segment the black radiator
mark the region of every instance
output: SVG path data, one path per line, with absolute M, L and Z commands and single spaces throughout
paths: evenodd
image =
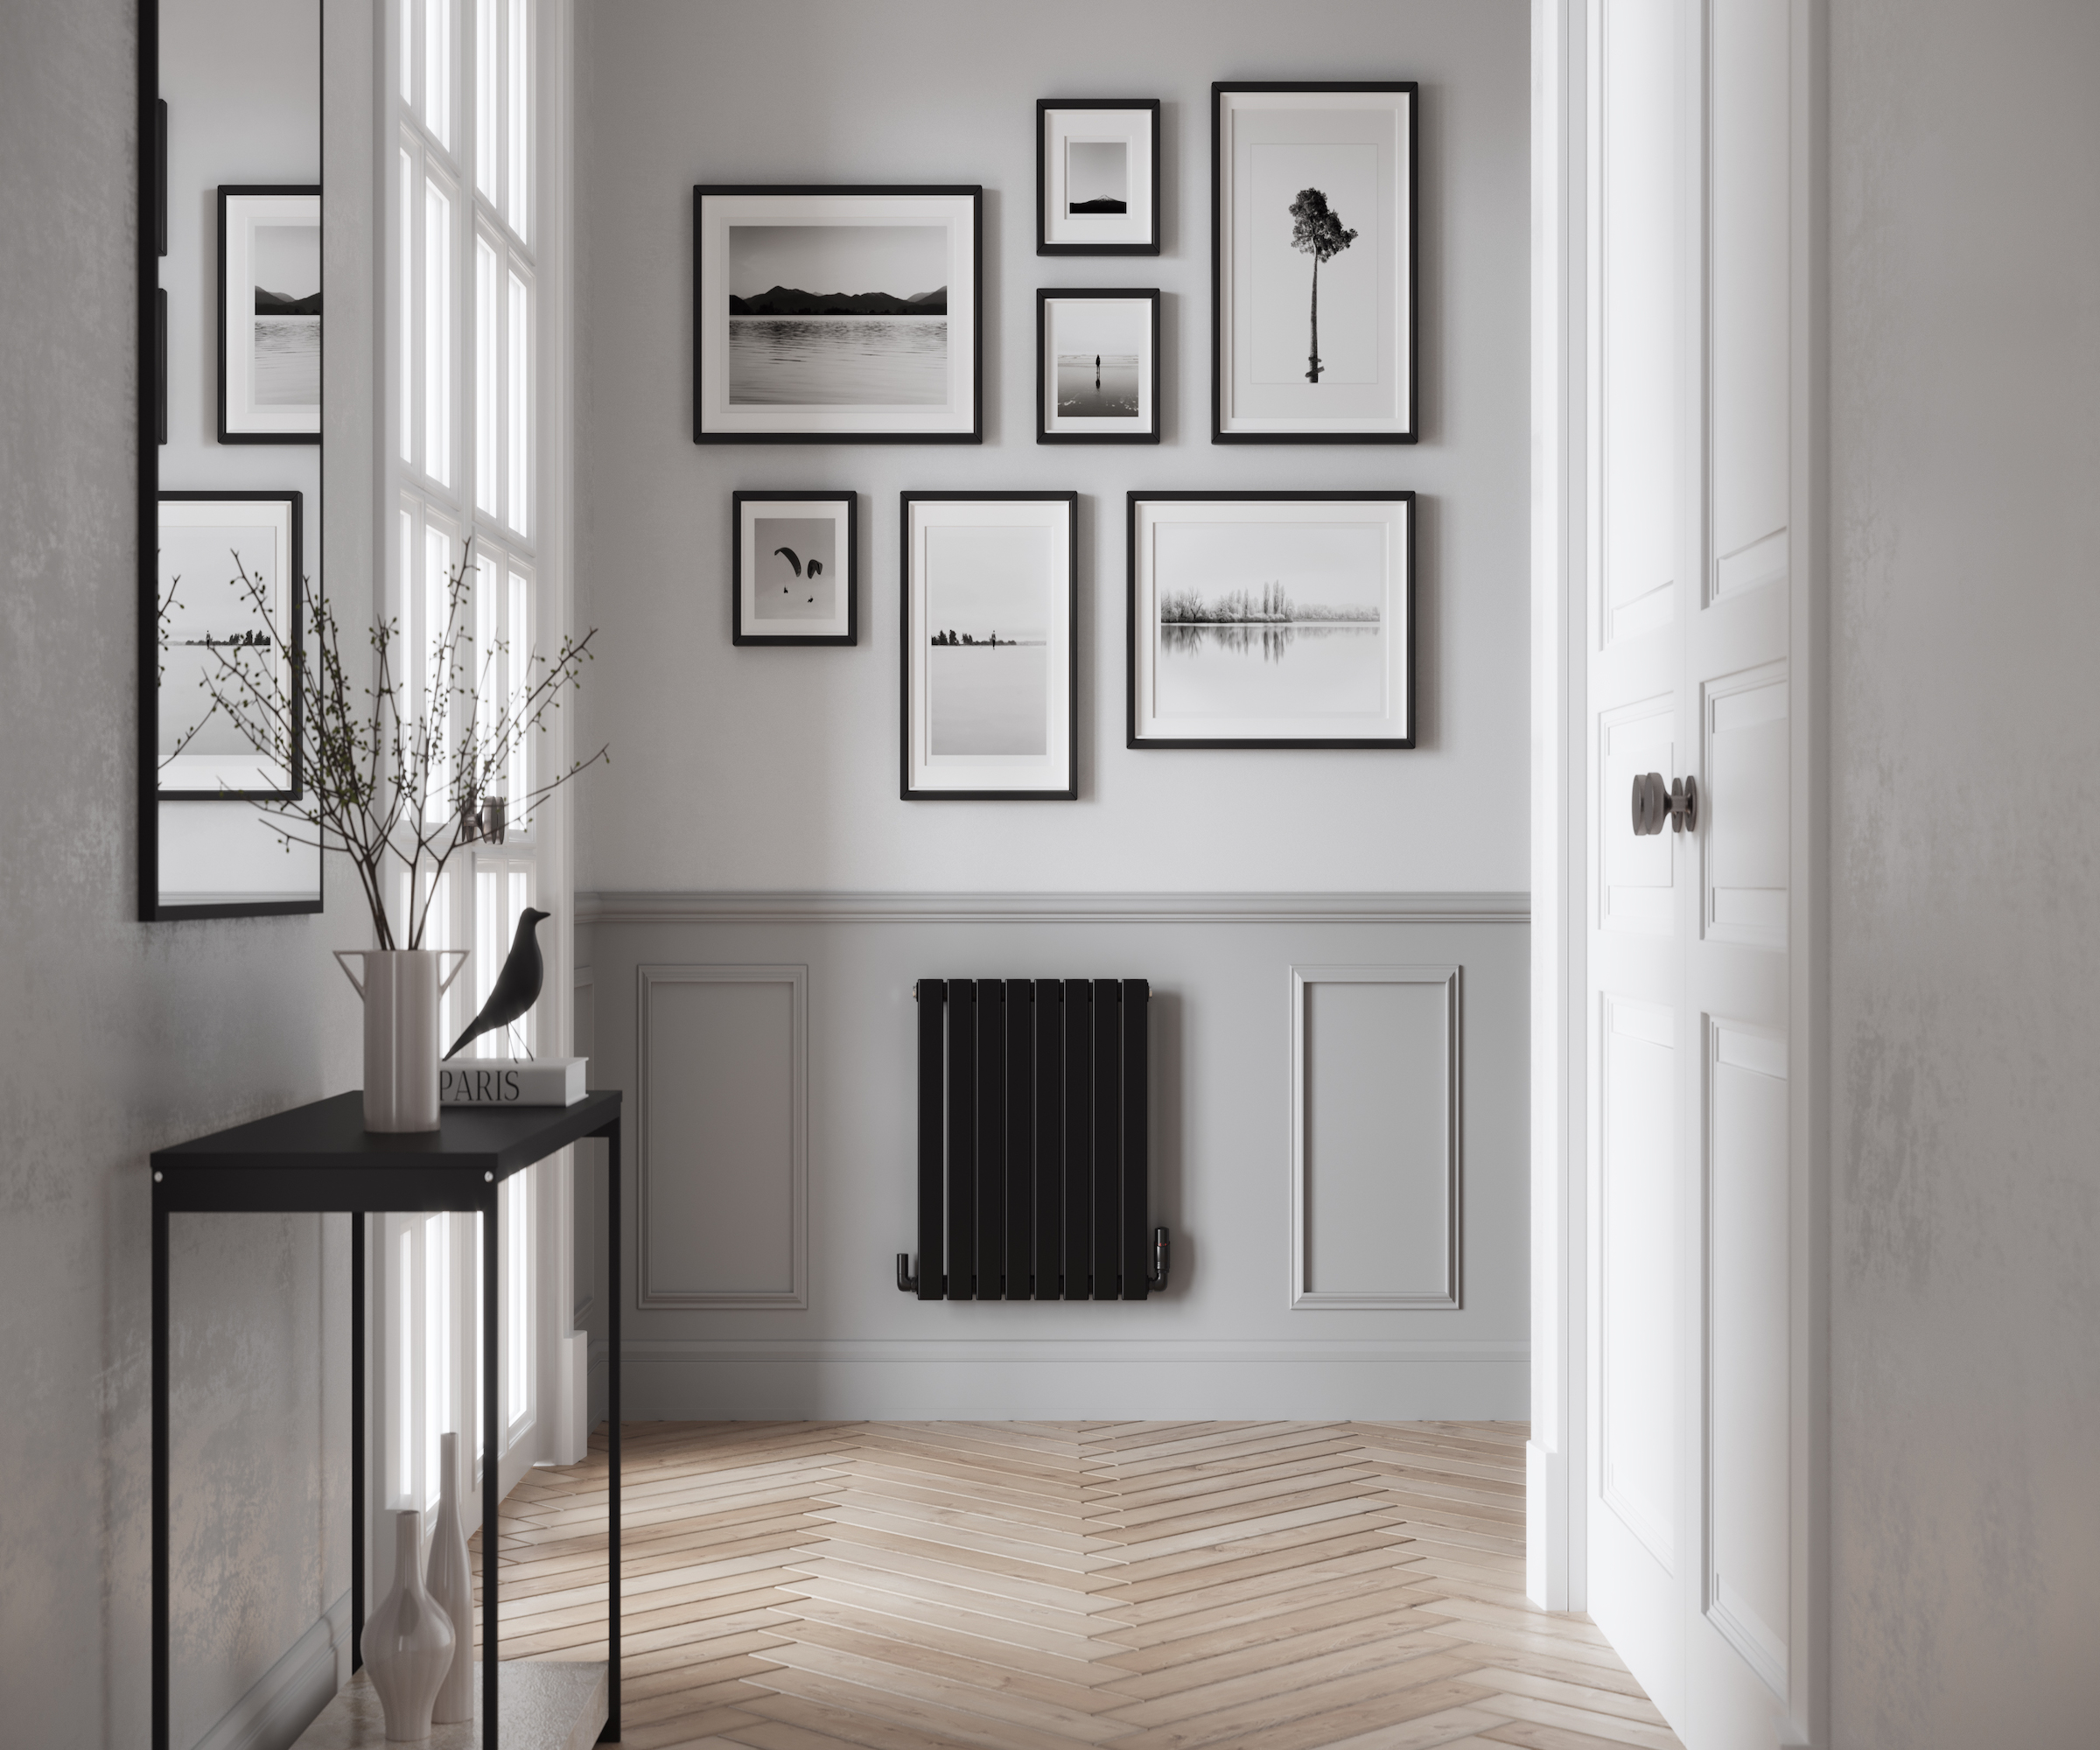
M 897 1255 L 898 1287 L 923 1299 L 1140 1299 L 1167 1284 L 1167 1229 L 1149 1228 L 1149 984 L 1144 980 L 919 980 L 918 986 L 918 1258 Z

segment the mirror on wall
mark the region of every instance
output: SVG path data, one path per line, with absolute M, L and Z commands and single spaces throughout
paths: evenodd
M 321 0 L 142 0 L 141 326 L 146 380 L 141 386 L 141 908 L 148 920 L 317 913 L 323 906 L 320 852 L 288 838 L 263 804 L 298 797 L 303 782 L 297 737 L 305 588 L 321 587 Z

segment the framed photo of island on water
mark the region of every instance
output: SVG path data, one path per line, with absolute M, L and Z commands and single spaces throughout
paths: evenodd
M 1038 292 L 1038 443 L 1158 443 L 1160 439 L 1160 292 L 1157 290 L 1088 290 L 1041 288 Z
M 697 186 L 694 189 L 694 434 L 696 443 L 884 441 L 981 443 L 982 188 L 976 186 Z
M 905 493 L 900 499 L 902 606 L 901 794 L 905 800 L 1076 800 L 1076 492 Z
M 1213 442 L 1411 443 L 1417 441 L 1417 86 L 1413 81 L 1213 85 Z
M 1128 746 L 1132 748 L 1411 748 L 1415 742 L 1414 630 L 1414 492 L 1398 490 L 1347 493 L 1131 492 L 1128 502 Z
M 316 186 L 219 186 L 218 441 L 223 444 L 319 443 L 321 370 L 320 191 Z
M 858 643 L 858 494 L 852 492 L 738 492 L 732 494 L 735 531 L 732 552 L 732 643 L 741 646 L 842 646 Z
M 1037 253 L 1041 256 L 1158 256 L 1161 252 L 1159 143 L 1161 105 L 1159 100 L 1042 99 L 1037 102 Z

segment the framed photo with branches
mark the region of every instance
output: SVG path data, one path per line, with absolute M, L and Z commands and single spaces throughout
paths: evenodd
M 1217 84 L 1213 86 L 1213 442 L 1409 443 L 1417 441 L 1417 84 L 1411 80 Z

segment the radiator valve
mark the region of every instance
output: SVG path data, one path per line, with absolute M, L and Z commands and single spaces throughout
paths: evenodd
M 1167 1287 L 1170 1265 L 1169 1230 L 1162 1225 L 1155 1228 L 1152 1267 L 1148 1280 L 1149 1287 L 1154 1292 L 1163 1291 Z

